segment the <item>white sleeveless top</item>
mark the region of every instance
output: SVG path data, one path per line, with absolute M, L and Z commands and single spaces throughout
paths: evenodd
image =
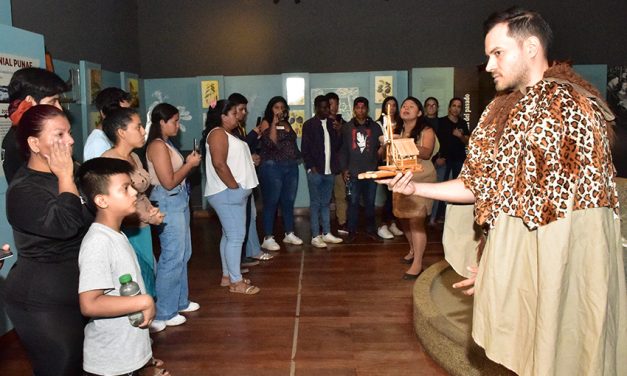
M 259 184 L 254 165 L 249 149 L 248 144 L 221 128 L 220 126 L 211 130 L 209 134 L 217 129 L 219 129 L 227 134 L 228 144 L 227 164 L 230 169 L 233 176 L 238 184 L 244 189 L 251 189 L 255 187 Z M 228 188 L 218 176 L 212 163 L 210 147 L 205 139 L 206 151 L 205 165 L 206 171 L 206 182 L 204 192 L 204 196 L 208 196 L 216 194 L 225 190 Z

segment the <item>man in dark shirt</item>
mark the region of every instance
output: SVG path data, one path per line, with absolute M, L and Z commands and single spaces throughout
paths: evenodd
M 335 202 L 335 213 L 338 224 L 338 233 L 342 235 L 349 234 L 346 226 L 347 216 L 346 185 L 341 172 L 336 174 L 334 179 L 333 198 Z M 340 132 L 342 127 L 346 123 L 339 111 L 339 97 L 334 91 L 326 94 L 329 105 L 329 117 L 333 122 L 333 128 Z
M 16 129 L 23 113 L 31 107 L 41 104 L 47 104 L 62 109 L 59 100 L 59 95 L 68 90 L 66 83 L 56 74 L 40 68 L 24 68 L 14 72 L 8 87 L 9 97 L 9 115 L 12 125 L 2 141 L 2 149 L 3 171 L 8 184 L 10 182 L 17 171 L 25 162 L 20 152 L 16 139 Z
M 439 165 L 438 161 L 444 158 L 446 165 L 446 170 L 444 174 L 444 180 L 448 180 L 450 174 L 452 173 L 452 179 L 456 179 L 461 170 L 463 163 L 466 158 L 466 153 L 465 148 L 468 143 L 470 134 L 468 124 L 460 116 L 463 106 L 463 102 L 461 98 L 455 97 L 450 100 L 448 110 L 448 115 L 439 119 L 439 127 L 437 134 L 440 144 L 440 148 L 439 159 L 436 159 L 436 165 Z
M 383 146 L 378 138 L 383 135 L 381 127 L 368 116 L 368 100 L 363 97 L 359 97 L 354 100 L 353 110 L 355 117 L 342 128 L 342 143 L 340 155 L 340 165 L 343 172 L 343 176 L 350 192 L 349 206 L 347 218 L 349 235 L 346 243 L 354 242 L 358 221 L 359 204 L 362 197 L 365 210 L 366 228 L 366 233 L 369 238 L 378 242 L 380 240 L 376 233 L 375 212 L 376 183 L 371 179 L 358 180 L 358 174 L 363 172 L 376 170 L 383 151 Z
M 306 170 L 310 200 L 310 221 L 312 237 L 311 244 L 318 248 L 326 248 L 328 243 L 341 243 L 342 239 L 334 236 L 331 232 L 329 206 L 333 189 L 335 174 L 340 172 L 336 155 L 339 147 L 340 129 L 335 128 L 332 121 L 329 117 L 329 108 L 327 96 L 319 95 L 314 99 L 315 116 L 305 122 L 302 129 L 301 150 Z M 322 226 L 322 233 L 319 232 Z

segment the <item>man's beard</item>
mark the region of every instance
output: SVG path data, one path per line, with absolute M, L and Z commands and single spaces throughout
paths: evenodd
M 508 81 L 504 81 L 505 77 L 501 75 L 499 82 L 495 82 L 495 87 L 497 91 L 512 91 L 517 90 L 526 86 L 528 82 L 528 69 L 524 62 L 520 62 L 511 73 L 511 77 Z

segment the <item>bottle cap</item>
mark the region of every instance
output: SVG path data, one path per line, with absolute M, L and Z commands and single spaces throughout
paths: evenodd
M 129 274 L 124 274 L 119 277 L 119 282 L 122 284 L 128 283 L 132 281 L 132 276 Z

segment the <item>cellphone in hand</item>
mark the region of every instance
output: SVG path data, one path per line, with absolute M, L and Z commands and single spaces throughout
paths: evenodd
M 7 253 L 0 251 L 0 261 L 12 257 L 14 254 L 10 251 Z
M 197 138 L 194 138 L 193 141 L 193 151 L 197 153 L 200 151 L 199 148 L 199 146 Z

